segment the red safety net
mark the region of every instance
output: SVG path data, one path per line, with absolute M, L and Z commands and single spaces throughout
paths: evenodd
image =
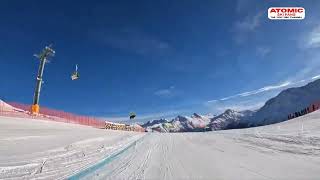
M 40 119 L 56 121 L 60 122 L 71 123 L 90 126 L 98 128 L 104 128 L 105 126 L 105 120 L 87 116 L 79 115 L 49 108 L 43 107 L 40 108 L 40 114 L 36 116 L 30 114 L 31 105 L 24 104 L 15 102 L 3 103 L 5 102 L 0 101 L 0 115 L 2 116 L 17 117 L 25 118 Z

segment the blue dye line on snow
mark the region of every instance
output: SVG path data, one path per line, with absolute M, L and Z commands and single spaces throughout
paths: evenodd
M 132 147 L 137 144 L 138 141 L 142 140 L 146 135 L 136 140 L 128 146 L 120 151 L 104 159 L 98 163 L 77 173 L 73 175 L 66 179 L 71 180 L 77 180 L 86 176 L 90 174 L 103 167 L 111 162 L 118 156 L 122 154 Z

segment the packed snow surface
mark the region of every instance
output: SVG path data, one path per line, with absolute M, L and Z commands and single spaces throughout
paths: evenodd
M 14 112 L 12 111 L 21 112 L 26 112 L 22 110 L 14 107 L 6 103 L 0 99 L 0 111 L 9 112 Z
M 97 163 L 110 154 L 117 151 L 138 140 L 139 141 L 101 168 L 86 175 L 83 179 L 256 179 L 319 179 L 320 175 L 320 112 L 315 112 L 301 117 L 277 124 L 247 129 L 232 130 L 195 133 L 146 133 L 136 133 L 101 130 L 80 126 L 42 121 L 7 118 L 0 118 L 0 178 L 28 179 L 32 178 L 41 179 L 50 179 L 65 178 L 80 171 L 84 168 Z
M 263 179 L 319 179 L 320 175 L 320 112 L 315 112 L 303 117 L 277 124 L 262 127 L 238 130 L 216 131 L 201 133 L 150 133 L 120 157 L 84 179 L 252 179 L 256 180 Z
M 90 127 L 73 124 L 62 123 L 42 120 L 38 120 L 17 118 L 0 117 L 0 179 L 54 179 L 65 178 L 84 168 L 94 164 L 101 159 L 123 148 L 145 134 L 140 133 L 121 131 L 115 131 L 103 129 L 97 129 Z

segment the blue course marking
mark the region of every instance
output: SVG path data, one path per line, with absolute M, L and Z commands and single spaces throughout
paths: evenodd
M 137 142 L 142 140 L 146 135 L 145 135 L 132 143 L 128 146 L 120 151 L 104 159 L 98 163 L 93 165 L 93 166 L 87 168 L 73 175 L 66 179 L 71 180 L 77 180 L 86 176 L 101 168 L 106 165 L 113 161 L 116 157 L 122 154 L 132 147 L 137 144 Z

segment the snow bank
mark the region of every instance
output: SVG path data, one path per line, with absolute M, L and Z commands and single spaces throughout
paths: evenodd
M 0 111 L 14 111 L 15 108 L 12 106 L 6 103 L 0 99 Z

